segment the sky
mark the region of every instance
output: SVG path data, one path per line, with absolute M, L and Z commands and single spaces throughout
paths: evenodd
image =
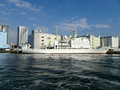
M 43 33 L 47 33 L 56 34 L 56 26 L 58 26 L 58 34 L 61 35 L 73 35 L 72 29 L 73 31 L 73 25 L 76 30 L 77 30 L 78 36 L 84 35 L 87 34 L 91 34 L 97 36 L 102 36 L 100 37 L 109 36 L 120 37 L 120 0 L 0 0 L 0 24 L 9 26 L 9 43 L 15 43 L 16 45 L 17 39 L 17 27 L 20 26 L 24 26 L 28 27 L 28 31 L 30 35 L 33 29 L 37 29 L 42 31 Z

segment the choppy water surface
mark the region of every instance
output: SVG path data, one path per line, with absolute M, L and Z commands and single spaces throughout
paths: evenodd
M 120 55 L 91 55 L 87 54 L 75 55 L 57 55 L 37 54 L 2 54 L 1 52 L 0 57 L 0 89 L 3 90 L 51 90 L 100 90 L 120 90 Z

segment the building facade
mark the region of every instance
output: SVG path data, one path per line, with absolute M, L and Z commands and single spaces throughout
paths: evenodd
M 120 47 L 120 39 L 119 41 L 119 49 Z
M 101 37 L 101 47 L 105 47 L 118 48 L 119 46 L 119 38 L 117 37 L 107 36 L 109 37 Z
M 71 39 L 71 48 L 81 48 L 84 49 L 82 48 L 86 49 L 90 48 L 90 43 L 88 38 L 86 37 L 77 37 L 79 38 L 75 38 Z
M 5 25 L 0 25 L 0 48 L 9 48 L 8 43 L 8 31 L 9 27 Z
M 90 43 L 88 38 L 86 37 L 75 37 L 71 38 L 73 37 L 69 35 L 67 36 L 62 37 L 64 36 L 62 36 L 61 40 L 59 42 L 59 48 L 71 48 L 78 49 L 76 48 L 83 49 L 89 49 L 90 47 Z
M 55 42 L 57 39 L 57 41 L 61 40 L 61 38 L 58 34 L 57 36 L 52 34 L 43 33 L 42 34 L 40 30 L 33 30 L 31 35 L 29 35 L 29 41 L 28 39 L 30 46 L 31 44 L 31 48 L 39 49 L 40 48 L 53 47 L 55 46 Z
M 22 46 L 22 44 L 27 44 L 28 42 L 28 28 L 24 26 L 19 26 L 18 28 L 18 32 L 17 35 L 18 33 L 17 38 L 17 44 L 18 46 Z
M 90 43 L 90 48 L 95 49 L 96 48 L 100 48 L 100 36 L 97 37 L 93 35 L 85 35 L 81 37 L 87 37 L 89 39 Z

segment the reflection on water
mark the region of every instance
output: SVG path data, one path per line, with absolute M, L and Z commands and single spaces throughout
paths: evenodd
M 56 54 L 58 55 L 50 54 L 0 54 L 0 88 L 3 89 L 27 89 L 36 90 L 45 89 L 49 89 L 53 90 L 54 89 L 58 90 L 65 89 L 69 90 L 73 89 L 80 90 L 80 89 L 85 90 L 104 90 L 115 89 L 120 89 L 120 55 L 102 55 L 82 54 L 75 54 L 77 55 L 69 54 L 64 55 L 62 54 Z

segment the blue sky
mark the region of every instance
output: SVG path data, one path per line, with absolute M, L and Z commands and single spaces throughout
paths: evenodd
M 100 35 L 101 36 L 119 36 L 120 38 L 120 0 L 0 0 L 0 24 L 7 25 L 10 27 L 9 34 L 9 42 L 12 43 L 16 43 L 17 37 L 17 27 L 21 25 L 25 26 L 29 28 L 29 35 L 33 29 L 41 29 L 43 33 L 44 32 L 55 34 L 56 34 L 56 25 L 58 25 L 58 34 L 61 35 L 66 35 L 70 34 L 73 35 L 72 30 L 73 24 L 76 29 L 78 33 L 78 37 L 79 36 L 86 34 L 92 34 L 96 36 Z

